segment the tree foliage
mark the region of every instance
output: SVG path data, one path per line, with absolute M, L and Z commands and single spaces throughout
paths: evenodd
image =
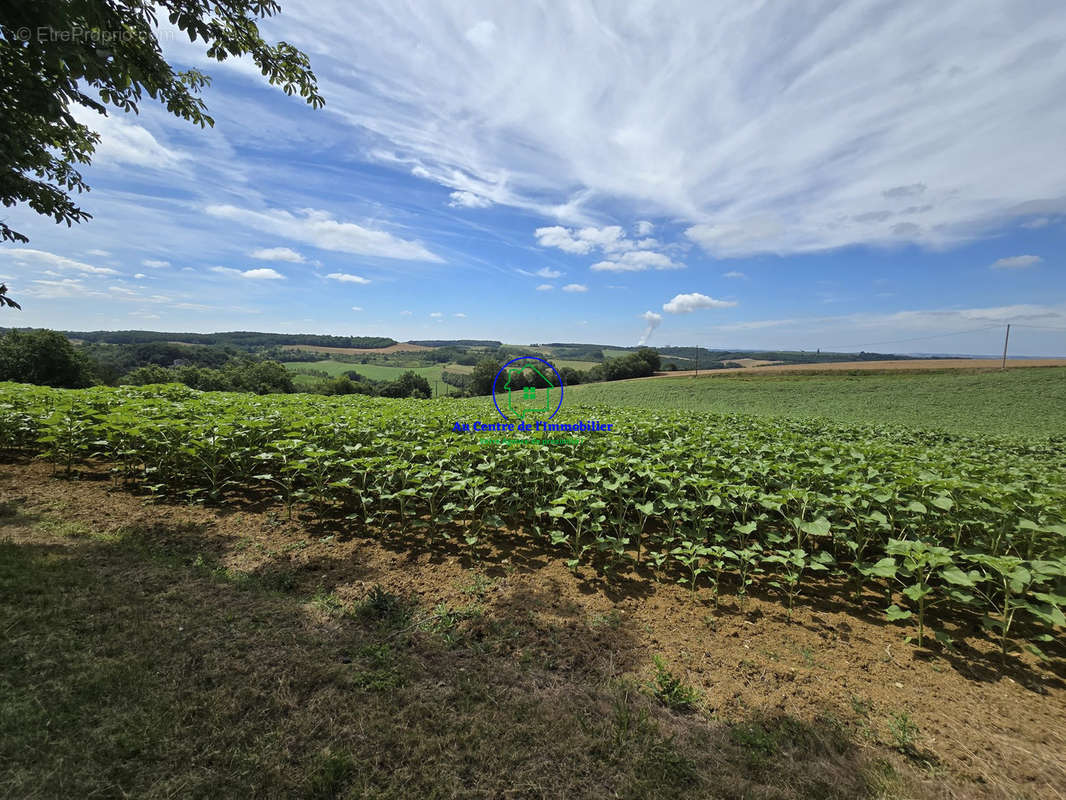
M 295 389 L 291 374 L 280 363 L 272 361 L 256 361 L 248 359 L 234 359 L 220 368 L 185 366 L 167 368 L 153 364 L 134 369 L 122 378 L 121 383 L 129 385 L 144 385 L 168 383 L 179 383 L 203 391 L 240 391 L 262 394 L 293 393 Z
M 92 367 L 85 355 L 75 349 L 66 337 L 55 331 L 42 329 L 25 331 L 10 330 L 0 338 L 0 381 L 9 381 L 42 385 L 59 388 L 85 388 L 95 383 Z
M 0 308 L 6 307 L 5 306 L 21 310 L 20 304 L 7 296 L 7 288 L 5 284 L 0 284 Z
M 92 217 L 77 205 L 71 195 L 89 189 L 77 167 L 89 163 L 99 136 L 76 119 L 71 107 L 81 106 L 106 115 L 109 108 L 136 113 L 145 93 L 171 113 L 202 127 L 215 124 L 199 94 L 211 79 L 197 70 L 177 71 L 164 59 L 157 36 L 161 13 L 193 42 L 203 41 L 209 58 L 222 61 L 230 57 L 249 56 L 269 82 L 319 108 L 324 103 L 306 55 L 285 41 L 272 45 L 262 39 L 256 21 L 277 14 L 281 7 L 273 0 L 37 0 L 0 4 L 0 200 L 7 208 L 19 203 L 68 226 Z M 27 237 L 0 221 L 0 240 L 27 242 Z
M 475 396 L 492 394 L 494 389 L 493 383 L 502 366 L 500 362 L 494 359 L 483 359 L 477 363 L 470 376 L 470 393 Z

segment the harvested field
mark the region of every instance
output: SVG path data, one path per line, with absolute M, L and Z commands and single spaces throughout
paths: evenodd
M 709 370 L 699 370 L 698 375 L 707 377 L 742 372 L 747 372 L 763 374 L 786 373 L 834 372 L 858 370 L 865 371 L 887 371 L 898 372 L 955 369 L 974 369 L 979 370 L 1000 369 L 1002 363 L 1000 359 L 917 359 L 796 364 L 776 364 L 772 366 L 759 366 L 770 362 L 759 362 L 753 359 L 744 359 L 753 363 L 746 367 Z M 1038 359 L 1007 359 L 1007 368 L 1066 366 L 1066 358 L 1042 358 Z M 671 377 L 690 377 L 698 374 L 695 370 L 658 372 L 650 378 Z M 647 380 L 647 377 L 634 380 Z M 743 360 L 733 360 L 739 363 Z

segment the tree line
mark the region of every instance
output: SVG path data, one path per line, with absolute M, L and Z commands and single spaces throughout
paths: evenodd
M 280 363 L 230 349 L 157 342 L 124 346 L 108 345 L 75 345 L 61 333 L 45 329 L 11 330 L 0 336 L 0 380 L 49 386 L 56 388 L 82 388 L 102 384 L 143 385 L 165 383 L 180 383 L 201 391 L 240 391 L 260 394 L 293 393 L 299 391 L 331 395 L 357 393 L 390 397 L 430 397 L 431 391 L 428 381 L 413 372 L 406 372 L 394 381 L 373 381 L 359 376 L 354 382 L 348 375 L 337 379 L 326 379 L 306 388 L 296 387 L 292 374 Z

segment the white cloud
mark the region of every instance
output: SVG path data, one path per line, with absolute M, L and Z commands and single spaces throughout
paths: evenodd
M 352 126 L 381 142 L 375 149 L 454 190 L 468 191 L 569 224 L 591 224 L 621 208 L 640 208 L 644 217 L 677 219 L 711 255 L 809 252 L 858 244 L 946 246 L 973 239 L 1013 218 L 1066 212 L 1066 159 L 1061 159 L 1061 87 L 1066 76 L 1066 19 L 1056 4 L 993 2 L 979 15 L 967 0 L 904 0 L 889 4 L 819 4 L 801 12 L 790 3 L 685 3 L 664 14 L 657 4 L 600 5 L 577 0 L 564 16 L 522 3 L 494 3 L 488 20 L 464 4 L 411 5 L 375 0 L 360 5 L 362 24 L 354 28 L 333 24 L 343 5 L 324 0 L 324 10 L 293 27 L 326 54 L 336 54 L 318 69 L 330 106 Z M 891 223 L 854 216 L 928 205 L 917 228 L 891 229 Z M 346 53 L 359 52 L 359 81 L 350 80 Z M 566 253 L 592 252 L 571 238 Z M 718 228 L 706 237 L 697 226 Z
M 326 276 L 327 278 L 341 282 L 352 283 L 363 285 L 371 283 L 371 281 L 361 276 L 345 273 L 331 273 Z
M 574 238 L 566 228 L 560 226 L 538 227 L 534 232 L 539 244 L 543 247 L 555 247 L 569 253 L 580 254 L 588 254 L 593 248 L 593 243 Z
M 649 221 L 639 221 L 633 226 L 637 236 L 646 237 L 650 235 L 654 229 L 654 225 Z
M 220 274 L 254 280 L 275 280 L 284 279 L 285 276 L 270 268 L 260 268 L 245 270 L 241 270 L 225 267 L 218 266 L 210 268 L 210 271 Z
M 663 310 L 669 313 L 689 313 L 698 309 L 723 308 L 736 306 L 737 302 L 720 300 L 699 293 L 677 294 L 673 299 L 663 305 Z
M 432 312 L 428 315 L 432 318 L 440 318 L 444 315 L 440 312 Z
M 910 198 L 922 195 L 927 189 L 926 185 L 921 183 L 894 187 L 883 191 L 882 194 L 886 199 L 905 198 Z
M 242 271 L 242 277 L 249 279 L 263 279 L 270 280 L 285 279 L 284 275 L 270 268 L 257 268 L 248 270 Z
M 674 261 L 667 256 L 660 253 L 644 250 L 634 250 L 623 253 L 613 260 L 607 260 L 595 263 L 589 268 L 595 271 L 614 271 L 618 272 L 635 271 L 644 271 L 650 269 L 662 270 L 671 269 L 683 269 L 685 265 Z
M 143 279 L 147 276 L 143 273 L 137 273 L 132 276 L 136 279 Z
M 357 312 L 362 312 L 364 309 L 361 307 L 357 306 L 353 306 L 352 305 L 351 310 Z
M 738 271 L 730 271 L 722 274 L 722 278 L 733 279 L 745 279 L 748 277 L 745 273 Z
M 453 314 L 454 317 L 459 318 L 466 318 L 466 314 L 462 312 L 458 312 Z
M 165 260 L 149 259 L 145 259 L 140 263 L 144 266 L 157 269 L 170 267 L 170 262 Z
M 521 274 L 530 277 L 540 277 L 550 279 L 558 278 L 564 274 L 562 271 L 557 270 L 547 267 L 545 267 L 532 272 L 521 269 L 516 270 Z
M 306 243 L 321 249 L 394 259 L 441 262 L 441 258 L 428 250 L 418 241 L 402 239 L 384 231 L 368 228 L 354 223 L 337 221 L 324 211 L 304 208 L 294 214 L 280 209 L 261 211 L 240 208 L 230 205 L 211 205 L 206 208 L 206 214 L 239 223 L 254 229 Z
M 992 269 L 1024 269 L 1040 263 L 1044 260 L 1041 257 L 1033 255 L 1020 255 L 1020 256 L 1001 258 L 991 264 Z
M 77 120 L 101 135 L 93 154 L 93 165 L 130 166 L 161 170 L 176 169 L 187 156 L 162 144 L 144 127 L 129 121 L 123 113 L 113 112 L 105 116 L 78 105 L 71 105 L 71 112 Z
M 1022 224 L 1022 227 L 1029 229 L 1037 229 L 1045 227 L 1051 222 L 1048 217 L 1038 217 Z
M 562 291 L 567 292 L 586 292 L 589 288 L 585 285 L 576 283 L 572 283 L 566 285 L 562 287 Z
M 589 226 L 578 229 L 570 229 L 560 226 L 549 226 L 535 229 L 534 234 L 539 244 L 544 247 L 554 247 L 573 254 L 588 254 L 597 248 L 607 253 L 634 248 L 633 242 L 625 237 L 622 227 L 616 224 L 602 227 Z
M 29 288 L 23 292 L 27 295 L 44 299 L 54 299 L 73 298 L 89 296 L 106 296 L 104 293 L 90 290 L 81 279 L 66 278 L 57 280 L 45 279 L 33 280 Z
M 105 275 L 116 275 L 120 274 L 117 270 L 109 268 L 96 266 L 45 251 L 28 248 L 13 248 L 0 250 L 0 258 L 7 256 L 21 266 L 44 268 L 63 271 L 74 271 L 86 274 Z
M 275 248 L 263 248 L 254 250 L 250 253 L 250 257 L 260 260 L 277 261 L 281 261 L 293 263 L 302 263 L 306 260 L 299 252 L 287 247 L 277 247 Z
M 465 38 L 474 45 L 482 49 L 486 49 L 491 48 L 494 43 L 497 30 L 496 25 L 490 20 L 481 20 L 466 31 Z
M 545 283 L 537 286 L 536 289 L 538 291 L 549 291 L 554 289 L 554 285 Z
M 492 201 L 484 197 L 468 191 L 454 191 L 449 195 L 450 199 L 449 206 L 454 207 L 477 208 L 485 208 L 493 205 Z
M 1017 304 L 993 307 L 925 309 L 878 313 L 862 312 L 836 316 L 818 316 L 744 321 L 711 326 L 709 330 L 720 341 L 735 337 L 753 347 L 778 348 L 785 343 L 794 348 L 857 352 L 862 349 L 879 352 L 957 353 L 999 355 L 1002 350 L 1005 326 L 1008 322 L 1017 324 L 1026 344 L 1018 352 L 1013 328 L 1011 340 L 1012 351 L 1029 354 L 1062 355 L 1061 338 L 1038 341 L 1034 326 L 1055 328 L 1066 327 L 1066 306 Z M 960 329 L 973 331 L 963 336 L 959 336 Z
M 89 255 L 100 257 L 107 257 L 111 255 L 111 252 L 106 250 L 100 249 L 90 249 L 85 252 Z
M 671 269 L 684 268 L 684 264 L 677 263 L 667 255 L 651 250 L 661 246 L 656 239 L 645 239 L 635 242 L 625 237 L 622 227 L 614 225 L 602 227 L 586 227 L 578 229 L 570 229 L 560 226 L 540 227 L 534 231 L 539 244 L 546 247 L 555 247 L 569 253 L 585 255 L 597 250 L 609 257 L 592 265 L 591 269 L 598 271 L 641 271 L 649 269 Z
M 411 316 L 413 312 L 409 310 L 402 310 L 400 313 L 401 316 Z

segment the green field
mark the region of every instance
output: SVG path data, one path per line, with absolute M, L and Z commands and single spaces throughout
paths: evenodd
M 588 370 L 595 366 L 601 362 L 561 359 L 549 359 L 548 360 L 560 369 L 567 367 L 578 370 Z
M 357 364 L 331 360 L 323 360 L 314 362 L 283 362 L 286 368 L 298 374 L 303 370 L 311 370 L 325 372 L 333 377 L 342 375 L 347 372 L 354 371 L 367 378 L 378 381 L 394 380 L 407 371 L 412 371 L 428 380 L 439 379 L 442 371 L 442 365 L 423 367 L 388 366 L 373 364 Z
M 287 362 L 283 364 L 293 375 L 293 380 L 297 387 L 305 388 L 312 386 L 319 381 L 320 377 L 303 373 L 302 370 L 313 370 L 327 373 L 333 378 L 353 370 L 366 378 L 376 381 L 389 381 L 398 379 L 405 372 L 412 371 L 431 382 L 440 381 L 444 367 L 440 365 L 417 367 L 389 366 L 373 364 L 356 364 L 331 360 L 324 360 L 315 362 Z M 459 373 L 472 369 L 458 365 L 448 365 L 448 371 Z M 438 388 L 441 394 L 455 390 L 442 383 Z
M 798 418 L 824 418 L 843 423 L 875 424 L 890 423 L 951 432 L 1035 436 L 1062 434 L 1066 429 L 1066 368 L 1020 368 L 1003 372 L 950 370 L 909 373 L 788 375 L 717 375 L 695 378 L 657 378 L 571 386 L 566 389 L 566 401 L 635 407 L 737 413 Z

